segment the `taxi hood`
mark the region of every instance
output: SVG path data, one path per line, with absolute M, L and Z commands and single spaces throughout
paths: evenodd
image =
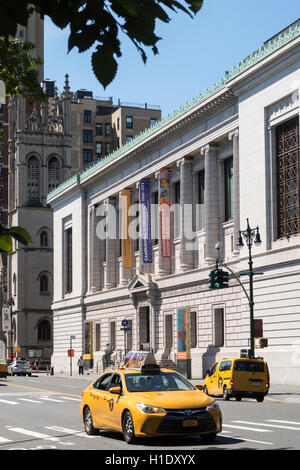
M 164 408 L 170 409 L 193 408 L 191 409 L 206 407 L 215 400 L 201 391 L 197 390 L 185 390 L 183 391 L 168 391 L 146 392 L 132 392 L 130 396 L 134 396 L 137 403 L 141 402 L 148 405 Z

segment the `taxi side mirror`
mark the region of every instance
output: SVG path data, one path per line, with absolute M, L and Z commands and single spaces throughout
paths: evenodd
M 198 384 L 194 385 L 196 386 L 196 388 L 202 391 L 204 387 L 203 386 L 203 385 Z
M 121 388 L 120 386 L 116 386 L 111 388 L 110 387 L 109 392 L 113 394 L 120 395 L 121 393 Z

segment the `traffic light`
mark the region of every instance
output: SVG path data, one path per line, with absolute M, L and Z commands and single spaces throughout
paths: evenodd
M 209 273 L 209 288 L 212 289 L 220 289 L 228 287 L 229 276 L 228 272 L 221 269 L 216 268 Z

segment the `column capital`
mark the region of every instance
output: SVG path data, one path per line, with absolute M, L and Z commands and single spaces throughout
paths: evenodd
M 182 165 L 187 164 L 192 164 L 194 160 L 192 156 L 186 156 L 176 161 L 176 166 L 179 167 Z
M 211 151 L 212 150 L 217 150 L 219 146 L 219 144 L 217 143 L 210 143 L 202 147 L 200 151 L 201 155 L 205 155 Z
M 239 136 L 239 129 L 238 127 L 234 129 L 235 130 L 230 131 L 228 135 L 228 139 L 231 140 L 234 138 L 238 138 Z

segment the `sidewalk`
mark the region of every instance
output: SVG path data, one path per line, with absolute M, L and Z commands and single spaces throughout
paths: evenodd
M 300 403 L 300 385 L 274 384 L 271 383 L 270 389 L 268 394 L 265 398 L 265 402 L 273 402 L 296 403 Z M 88 371 L 85 371 L 84 375 L 79 375 L 77 371 L 73 371 L 72 376 L 67 373 L 55 373 L 50 377 L 59 378 L 57 377 L 84 380 L 88 382 L 92 382 L 98 378 L 100 374 L 89 373 Z M 194 384 L 203 384 L 204 379 L 189 379 Z

